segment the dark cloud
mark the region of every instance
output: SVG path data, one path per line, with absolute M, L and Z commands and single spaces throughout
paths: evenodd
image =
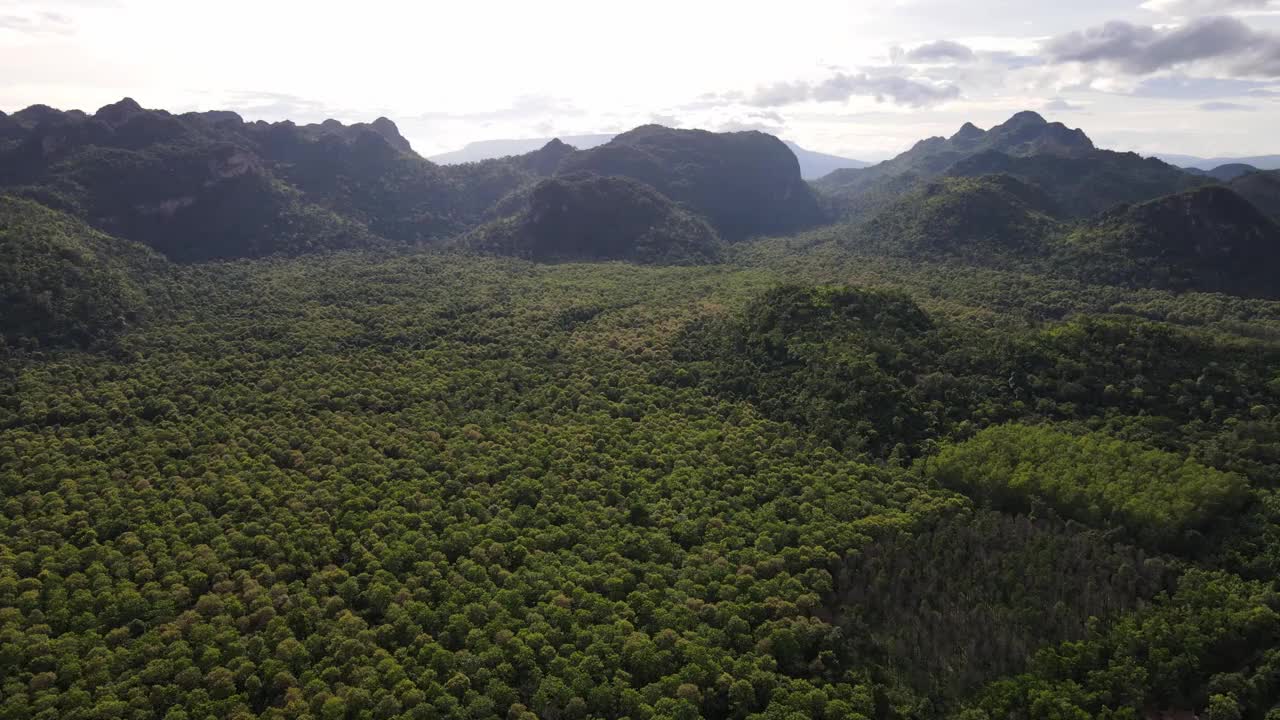
M 1280 78 L 1280 37 L 1253 29 L 1234 17 L 1205 17 L 1178 27 L 1166 29 L 1115 21 L 1093 28 L 1061 35 L 1046 42 L 1043 49 L 1052 62 L 1065 63 L 1105 64 L 1133 74 L 1145 75 L 1199 61 L 1213 60 L 1223 63 L 1236 75 Z
M 1257 109 L 1252 106 L 1229 102 L 1206 102 L 1198 106 L 1200 110 L 1210 112 L 1242 112 L 1240 111 L 1250 112 Z
M 907 62 L 923 64 L 952 62 L 957 63 L 964 63 L 973 61 L 976 57 L 974 51 L 961 43 L 947 40 L 938 40 L 915 48 L 907 52 L 902 56 Z
M 797 82 L 781 83 L 760 88 L 756 93 L 746 99 L 747 104 L 762 107 L 773 107 L 798 103 L 811 100 L 819 102 L 842 102 L 854 97 L 873 97 L 879 102 L 891 101 L 897 104 L 913 107 L 922 107 L 936 104 L 959 97 L 960 89 L 953 84 L 934 84 L 896 75 L 875 75 L 865 72 L 851 74 L 840 72 L 818 83 Z

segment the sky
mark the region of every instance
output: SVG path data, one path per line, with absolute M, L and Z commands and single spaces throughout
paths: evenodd
M 11 112 L 35 103 L 90 111 L 129 95 L 146 107 L 175 111 L 231 109 L 249 119 L 354 122 L 389 116 L 423 156 L 451 150 L 477 140 L 618 132 L 649 122 L 722 131 L 758 128 L 816 150 L 871 161 L 894 155 L 923 137 L 953 134 L 966 120 L 986 128 L 1025 108 L 1086 131 L 1102 148 L 1216 157 L 1280 153 L 1280 0 L 792 0 L 788 2 L 745 0 L 578 0 L 427 2 L 291 0 L 0 0 L 0 110 Z

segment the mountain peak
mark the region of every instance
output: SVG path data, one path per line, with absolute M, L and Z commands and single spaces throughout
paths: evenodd
M 32 128 L 42 122 L 54 120 L 63 117 L 65 113 L 47 105 L 41 104 L 34 104 L 22 110 L 15 112 L 11 117 L 16 123 L 25 128 Z
M 143 110 L 142 106 L 134 99 L 126 96 L 115 103 L 104 106 L 98 111 L 110 110 L 138 112 Z
M 94 114 L 94 118 L 113 126 L 120 124 L 132 116 L 146 111 L 133 98 L 125 97 L 119 101 L 102 107 Z
M 396 124 L 391 120 L 385 117 L 378 117 L 369 126 L 372 130 L 380 135 L 385 139 L 394 147 L 402 152 L 410 152 L 412 149 L 410 143 L 400 133 Z
M 1089 153 L 1095 149 L 1093 143 L 1081 130 L 1071 129 L 1059 122 L 1048 123 L 1038 112 L 1024 111 L 1016 114 L 1004 123 L 991 129 L 986 136 L 991 147 L 1011 155 L 1049 154 L 1063 156 L 1076 156 Z
M 970 122 L 966 122 L 951 138 L 952 141 L 960 141 L 976 139 L 983 136 L 987 133 Z
M 562 160 L 576 151 L 574 147 L 562 141 L 558 138 L 553 138 L 539 149 L 525 155 L 521 160 L 528 169 L 542 176 L 548 176 L 555 172 Z
M 1014 115 L 1005 123 L 1004 126 L 1021 125 L 1034 125 L 1041 126 L 1049 124 L 1039 113 L 1032 111 L 1020 111 Z

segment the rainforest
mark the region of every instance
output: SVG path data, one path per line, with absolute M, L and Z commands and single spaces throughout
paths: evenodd
M 805 181 L 791 149 L 763 132 L 714 133 L 646 125 L 582 151 L 557 141 L 531 153 L 446 166 L 419 157 L 388 119 L 362 125 L 245 122 L 231 112 L 172 114 L 126 100 L 90 114 L 36 106 L 0 121 L 0 719 L 647 720 L 1147 719 L 1275 720 L 1280 713 L 1280 186 L 1271 170 L 1218 179 L 1138 155 L 1097 149 L 1084 133 L 1024 112 L 996 127 L 927 140 L 889 162 Z

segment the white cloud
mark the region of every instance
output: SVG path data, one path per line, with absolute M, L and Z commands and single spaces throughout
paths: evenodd
M 854 97 L 872 97 L 877 102 L 889 102 L 908 107 L 927 107 L 958 98 L 961 90 L 955 85 L 899 75 L 863 71 L 855 73 L 837 72 L 818 82 L 796 81 L 778 83 L 760 88 L 744 101 L 749 105 L 764 107 L 782 106 L 810 101 L 822 103 L 846 101 Z
M 1083 110 L 1082 106 L 1073 103 L 1061 98 L 1054 98 L 1043 103 L 1042 108 L 1044 111 L 1057 113 L 1064 112 L 1073 112 Z
M 1256 107 L 1238 103 L 1226 102 L 1206 102 L 1197 106 L 1201 110 L 1211 112 L 1251 112 L 1256 110 Z
M 975 60 L 975 53 L 970 47 L 958 42 L 947 40 L 937 40 L 919 46 L 900 54 L 900 58 L 908 63 L 921 64 L 933 64 L 966 63 Z
M 1139 6 L 1145 10 L 1166 15 L 1182 17 L 1229 13 L 1234 14 L 1251 14 L 1276 10 L 1280 10 L 1280 3 L 1275 0 L 1148 0 Z

